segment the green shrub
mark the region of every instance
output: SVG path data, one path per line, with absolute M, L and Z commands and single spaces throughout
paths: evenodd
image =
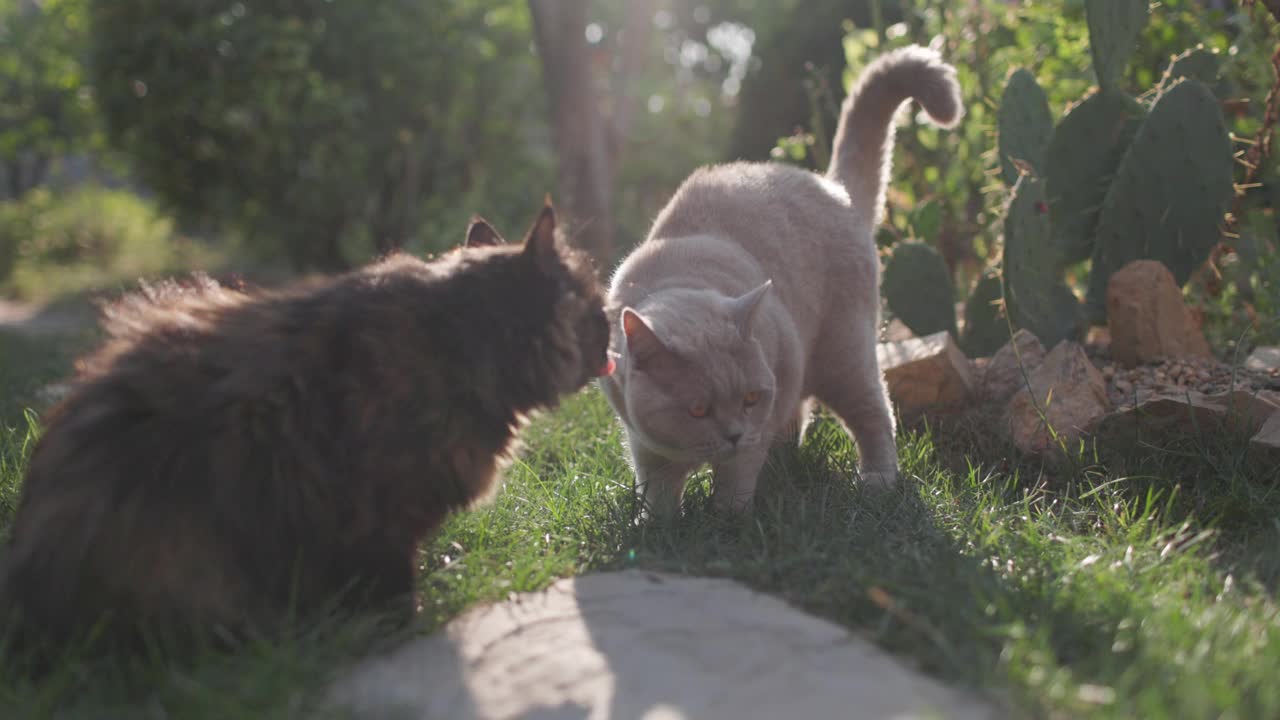
M 17 197 L 46 180 L 57 159 L 69 153 L 97 150 L 100 145 L 98 120 L 83 61 L 88 22 L 85 0 L 43 0 L 33 3 L 26 0 L 0 0 L 0 196 Z M 0 256 L 0 274 L 4 270 Z
M 110 140 L 132 158 L 139 179 L 183 219 L 213 221 L 300 268 L 338 269 L 367 254 L 402 246 L 415 235 L 433 198 L 458 198 L 483 180 L 484 172 L 504 175 L 527 162 L 526 125 L 542 117 L 541 94 L 528 46 L 528 14 L 522 2 L 375 0 L 368 2 L 214 2 L 210 0 L 91 0 L 92 74 Z M 525 189 L 532 205 L 546 188 Z
M 43 189 L 28 193 L 20 200 L 0 203 L 0 282 L 7 293 L 24 299 L 43 299 L 84 290 L 110 288 L 134 282 L 138 278 L 168 273 L 191 267 L 203 267 L 213 258 L 212 250 L 176 233 L 172 221 L 158 212 L 151 202 L 126 191 L 86 187 L 59 196 Z M 7 281 L 4 258 L 9 257 Z

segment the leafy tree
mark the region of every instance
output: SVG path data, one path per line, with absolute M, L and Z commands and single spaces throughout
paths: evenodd
M 588 1 L 584 0 L 530 0 L 529 4 L 539 56 L 542 61 L 543 79 L 551 105 L 558 162 L 558 185 L 576 219 L 583 221 L 578 227 L 579 242 L 598 259 L 607 261 L 612 255 L 614 222 L 612 202 L 616 144 L 611 142 L 612 124 L 601 113 L 602 98 L 596 89 L 586 36 Z M 628 38 L 635 39 L 634 28 L 648 26 L 648 0 L 633 0 L 630 8 L 640 16 Z M 626 112 L 614 114 L 625 118 Z
M 536 46 L 549 103 L 550 143 L 556 150 L 557 202 L 565 209 L 573 242 L 590 250 L 604 268 L 641 238 L 674 189 L 693 169 L 722 159 L 737 109 L 739 86 L 749 67 L 755 35 L 751 28 L 753 11 L 765 16 L 773 10 L 718 2 L 691 3 L 680 0 L 629 0 L 625 3 L 600 0 L 529 0 Z
M 14 198 L 42 183 L 57 157 L 90 145 L 94 138 L 95 121 L 91 89 L 87 85 L 81 56 L 85 41 L 87 21 L 83 0 L 0 0 L 0 181 L 4 184 L 2 193 Z
M 255 247 L 283 252 L 296 266 L 335 270 L 349 264 L 353 248 L 383 252 L 414 240 L 427 209 L 442 196 L 458 200 L 483 169 L 524 165 L 523 117 L 540 112 L 523 66 L 528 64 L 528 21 L 521 4 L 471 0 L 369 0 L 362 2 L 299 0 L 90 0 L 95 82 L 111 139 L 133 157 L 139 178 L 184 218 L 219 221 L 242 231 Z
M 754 51 L 759 67 L 743 83 L 740 114 L 732 135 L 728 153 L 731 158 L 767 160 L 777 140 L 808 124 L 817 112 L 828 127 L 833 128 L 844 89 L 839 79 L 846 60 L 842 43 L 849 23 L 863 28 L 898 21 L 902 16 L 898 0 L 787 0 L 767 4 L 763 7 L 742 6 L 742 0 L 719 0 L 725 15 L 732 18 L 738 11 L 755 28 L 758 40 Z M 823 83 L 831 90 L 831 102 L 815 107 L 806 91 L 806 67 L 811 69 L 808 80 Z

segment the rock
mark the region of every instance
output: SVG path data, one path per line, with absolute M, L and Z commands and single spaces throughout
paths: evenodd
M 1280 410 L 1280 394 L 1270 391 L 1251 391 L 1238 389 L 1227 393 L 1209 396 L 1209 400 L 1216 403 L 1223 408 L 1224 420 L 1234 420 L 1234 426 L 1250 434 L 1258 432 L 1270 418 Z
M 1273 463 L 1280 459 L 1280 412 L 1272 414 L 1250 441 L 1249 454 L 1255 461 Z
M 1057 439 L 1069 444 L 1078 439 L 1089 425 L 1109 410 L 1106 383 L 1098 369 L 1092 364 L 1078 343 L 1071 341 L 1062 341 L 1045 357 L 1043 362 L 1029 377 L 1029 387 L 1020 388 L 1008 402 L 1005 413 L 1005 427 L 1011 440 L 1022 452 L 1041 455 L 1057 445 Z
M 929 410 L 943 410 L 957 407 L 969 397 L 973 388 L 972 374 L 969 362 L 947 330 L 927 336 L 889 343 L 880 343 L 877 347 L 877 359 L 884 374 L 892 402 L 897 406 L 900 417 L 909 422 Z
M 1177 437 L 1197 436 L 1205 433 L 1230 432 L 1255 435 L 1280 411 L 1280 395 L 1265 391 L 1236 390 L 1212 395 L 1190 390 L 1180 392 L 1172 389 L 1151 396 L 1132 407 L 1128 407 L 1099 419 L 1089 431 L 1106 443 L 1133 443 L 1140 440 L 1162 441 Z
M 696 718 L 703 720 L 762 718 L 862 718 L 873 719 L 943 717 L 963 720 L 998 717 L 995 709 L 962 692 L 944 686 L 909 669 L 861 637 L 732 581 L 684 577 L 633 570 L 561 580 L 543 592 L 519 595 L 510 601 L 470 611 L 433 636 L 412 641 L 387 656 L 366 660 L 332 687 L 329 698 L 359 718 L 470 719 L 563 719 Z
M 1107 295 L 1108 326 L 1111 339 L 1110 351 L 1113 358 L 1123 366 L 1129 367 L 1154 361 L 1163 357 L 1210 356 L 1210 350 L 1198 323 L 1183 301 L 1181 290 L 1170 272 L 1160 261 L 1139 260 L 1128 264 L 1112 275 L 1109 281 Z
M 1170 392 L 1158 394 L 1147 398 L 1137 404 L 1100 418 L 1090 432 L 1103 442 L 1110 444 L 1132 444 L 1144 439 L 1161 441 L 1180 436 L 1184 437 L 1205 430 L 1218 427 L 1224 414 L 1223 408 L 1219 403 L 1211 401 L 1207 395 L 1193 390 L 1181 395 Z
M 1126 369 L 1116 368 L 1108 378 L 1111 403 L 1117 407 L 1137 405 L 1156 397 L 1169 395 L 1180 396 L 1186 389 L 1209 395 L 1218 395 L 1232 391 L 1257 392 L 1270 396 L 1276 386 L 1270 375 L 1221 362 L 1213 358 L 1176 358 Z M 1104 377 L 1110 366 L 1103 364 Z
M 914 338 L 914 334 L 902 321 L 897 318 L 892 318 L 885 327 L 882 334 L 886 342 L 897 342 Z
M 1261 346 L 1256 348 L 1248 357 L 1245 362 L 1246 369 L 1256 372 L 1269 373 L 1280 371 L 1280 346 Z
M 1043 363 L 1046 352 L 1039 339 L 1032 333 L 1024 329 L 1019 329 L 1005 346 L 996 352 L 987 363 L 981 376 L 980 393 L 985 402 L 1004 403 L 1018 390 L 1026 385 L 1026 377 L 1031 375 Z
M 1093 326 L 1088 329 L 1086 340 L 1086 345 L 1093 345 L 1109 349 L 1111 342 L 1110 330 L 1106 327 L 1100 326 Z

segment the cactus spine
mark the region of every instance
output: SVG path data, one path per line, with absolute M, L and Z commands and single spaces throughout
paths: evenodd
M 1216 51 L 1210 50 L 1199 44 L 1196 48 L 1189 49 L 1172 58 L 1161 79 L 1160 86 L 1162 92 L 1170 88 L 1179 80 L 1184 78 L 1197 80 L 1211 87 L 1217 82 L 1221 67 L 1220 59 Z

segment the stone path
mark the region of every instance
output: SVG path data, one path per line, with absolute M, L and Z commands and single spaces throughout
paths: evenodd
M 94 321 L 94 314 L 87 305 L 71 304 L 60 306 L 48 306 L 7 300 L 0 298 L 0 330 L 6 330 L 29 335 L 48 335 L 78 331 Z
M 732 720 L 773 719 L 909 720 L 915 718 L 993 719 L 1001 714 L 981 700 L 916 673 L 871 644 L 840 627 L 730 581 L 627 571 L 562 580 L 547 590 L 475 610 L 453 621 L 441 632 L 359 665 L 334 686 L 331 697 L 361 718 L 579 720 Z

